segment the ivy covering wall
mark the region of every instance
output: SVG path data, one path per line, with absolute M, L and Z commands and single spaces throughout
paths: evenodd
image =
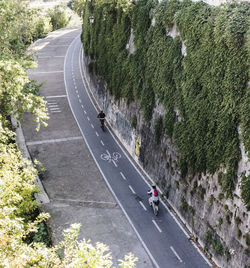
M 224 4 L 218 7 L 212 7 L 203 2 L 193 2 L 186 0 L 180 2 L 176 0 L 158 2 L 151 0 L 141 0 L 134 2 L 126 0 L 93 0 L 86 1 L 83 13 L 83 29 L 82 38 L 85 54 L 91 56 L 90 70 L 105 80 L 111 93 L 118 100 L 122 98 L 126 99 L 128 104 L 132 101 L 139 102 L 146 122 L 150 124 L 155 103 L 158 98 L 164 106 L 166 111 L 161 129 L 172 139 L 181 156 L 179 165 L 184 178 L 188 174 L 207 172 L 212 174 L 221 169 L 223 173 L 220 182 L 223 190 L 228 197 L 232 194 L 237 178 L 238 163 L 241 158 L 239 144 L 242 139 L 246 150 L 250 155 L 250 89 L 248 85 L 249 78 L 250 30 L 250 4 L 246 2 Z M 131 54 L 126 47 L 133 29 L 135 52 Z M 180 34 L 174 38 L 169 34 L 174 25 Z M 92 14 L 96 21 L 90 25 L 89 18 Z M 156 140 L 162 137 L 158 130 Z M 184 45 L 187 53 L 183 55 L 182 50 Z M 245 203 L 249 203 L 248 197 L 244 199 Z M 247 185 L 249 193 L 249 179 Z

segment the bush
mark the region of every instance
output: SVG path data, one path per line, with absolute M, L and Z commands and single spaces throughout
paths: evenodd
M 44 38 L 48 33 L 52 31 L 52 27 L 53 28 L 49 17 L 47 16 L 43 16 L 39 15 L 36 20 L 35 23 L 35 31 L 33 35 L 34 40 L 41 38 Z
M 215 241 L 214 244 L 214 248 L 217 254 L 222 255 L 223 255 L 223 247 L 220 241 Z
M 250 175 L 246 176 L 248 177 L 244 176 L 243 176 L 241 184 L 241 195 L 242 199 L 245 204 L 248 211 L 250 210 Z
M 240 156 L 238 126 L 241 122 L 243 141 L 246 149 L 249 153 L 249 92 L 247 87 L 248 77 L 248 47 L 247 43 L 249 33 L 248 18 L 250 14 L 249 3 L 228 3 L 217 7 L 213 7 L 203 2 L 180 1 L 174 0 L 158 2 L 150 0 L 138 0 L 135 5 L 130 1 L 119 1 L 111 2 L 99 2 L 92 5 L 88 1 L 83 12 L 83 44 L 86 55 L 93 55 L 96 61 L 98 75 L 102 76 L 106 81 L 110 91 L 117 99 L 124 98 L 129 102 L 133 99 L 140 103 L 146 123 L 150 123 L 155 103 L 158 99 L 164 107 L 166 112 L 163 118 L 163 123 L 166 134 L 173 138 L 175 144 L 181 156 L 181 164 L 182 176 L 198 173 L 207 173 L 214 174 L 221 166 L 225 167 L 226 172 L 221 179 L 222 189 L 226 198 L 231 197 L 235 187 L 237 175 L 237 166 Z M 130 55 L 126 47 L 130 37 L 132 27 L 133 32 L 135 52 Z M 168 35 L 173 25 L 177 26 L 180 36 L 173 38 Z M 88 20 L 90 13 L 94 15 L 96 23 L 90 26 Z M 182 40 L 185 40 L 187 55 L 182 56 Z M 93 46 L 90 50 L 90 40 L 94 41 Z M 178 120 L 176 120 L 176 111 L 178 111 Z M 155 24 L 150 23 L 155 17 Z
M 205 235 L 206 246 L 207 250 L 212 244 L 213 248 L 218 255 L 223 255 L 224 251 L 222 243 L 218 240 L 217 234 L 213 231 L 212 230 L 208 230 Z
M 53 31 L 58 29 L 66 27 L 71 19 L 71 17 L 67 17 L 65 10 L 62 6 L 58 5 L 48 11 L 48 15 L 50 18 L 53 29 Z
M 155 120 L 154 131 L 155 140 L 158 145 L 160 142 L 161 137 L 163 128 L 163 122 L 162 117 L 160 117 Z
M 137 125 L 137 119 L 136 115 L 133 115 L 131 125 L 133 129 L 136 129 Z
M 181 201 L 181 203 L 180 208 L 185 212 L 187 212 L 189 207 L 189 206 L 184 196 L 182 196 Z

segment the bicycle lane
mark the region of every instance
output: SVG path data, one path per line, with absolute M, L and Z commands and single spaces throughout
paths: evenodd
M 67 53 L 65 61 L 65 83 L 70 105 L 72 110 L 91 153 L 94 159 L 109 187 L 115 197 L 132 225 L 156 267 L 208 267 L 208 265 L 195 249 L 164 207 L 160 205 L 160 215 L 156 218 L 150 208 L 147 201 L 148 197 L 146 193 L 148 189 L 148 185 L 128 159 L 121 149 L 115 141 L 109 131 L 102 132 L 97 118 L 97 112 L 90 100 L 86 90 L 86 85 L 83 81 L 79 61 L 81 49 L 81 45 L 80 38 L 76 38 L 72 43 Z

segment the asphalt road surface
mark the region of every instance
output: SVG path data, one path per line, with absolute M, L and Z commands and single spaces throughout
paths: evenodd
M 100 123 L 97 117 L 97 111 L 90 98 L 87 89 L 87 84 L 81 68 L 81 61 L 82 45 L 79 36 L 71 44 L 66 54 L 64 69 L 65 84 L 70 106 L 87 145 L 110 190 L 115 197 L 153 262 L 155 267 L 168 268 L 186 267 L 193 268 L 202 268 L 211 266 L 204 257 L 199 252 L 183 228 L 178 224 L 169 211 L 162 203 L 159 206 L 159 215 L 155 217 L 148 201 L 147 189 L 149 189 L 149 185 L 123 150 L 108 129 L 104 133 L 100 127 Z

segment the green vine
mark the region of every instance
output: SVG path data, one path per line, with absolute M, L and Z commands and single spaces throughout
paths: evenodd
M 237 173 L 238 163 L 241 157 L 239 146 L 239 125 L 246 151 L 250 154 L 250 91 L 248 86 L 249 74 L 250 34 L 249 28 L 250 4 L 246 2 L 224 4 L 217 7 L 212 7 L 202 1 L 198 2 L 171 0 L 158 3 L 152 0 L 140 0 L 135 3 L 125 0 L 111 1 L 86 1 L 83 17 L 83 30 L 82 37 L 85 54 L 94 59 L 94 69 L 95 74 L 103 77 L 107 83 L 109 91 L 118 99 L 125 98 L 128 104 L 132 101 L 139 102 L 146 122 L 151 122 L 155 101 L 159 100 L 164 106 L 166 112 L 163 118 L 163 127 L 166 134 L 172 138 L 181 155 L 180 166 L 183 178 L 188 174 L 203 173 L 207 172 L 213 174 L 221 168 L 226 171 L 221 178 L 221 185 L 226 197 L 232 196 L 237 180 Z M 133 35 L 134 52 L 130 53 L 126 46 Z M 170 33 L 175 25 L 179 33 L 175 37 Z M 94 15 L 95 23 L 90 26 L 89 19 L 90 14 Z M 186 54 L 182 52 L 185 46 Z
M 160 117 L 155 120 L 154 130 L 155 140 L 158 145 L 160 143 L 163 127 L 163 122 L 162 117 Z

